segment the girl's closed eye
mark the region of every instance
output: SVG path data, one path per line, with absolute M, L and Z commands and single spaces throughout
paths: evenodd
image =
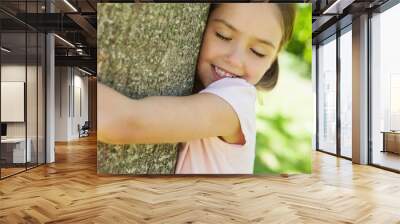
M 227 35 L 217 32 L 215 32 L 215 35 L 220 39 L 224 41 L 229 41 L 233 39 Z M 264 58 L 266 55 L 261 53 L 257 51 L 252 48 L 250 48 L 251 52 L 255 55 L 260 58 Z
M 251 49 L 252 53 L 256 55 L 257 57 L 264 58 L 266 55 L 260 53 L 253 49 Z
M 215 35 L 220 39 L 224 41 L 229 41 L 233 39 L 231 38 L 226 35 L 219 33 L 220 32 L 215 32 Z M 251 48 L 250 51 L 251 49 L 252 53 L 258 57 L 263 58 L 267 55 L 260 53 L 257 51 Z
M 220 33 L 217 32 L 215 33 L 218 38 L 224 40 L 225 41 L 229 41 L 233 39 L 231 38 L 230 38 Z

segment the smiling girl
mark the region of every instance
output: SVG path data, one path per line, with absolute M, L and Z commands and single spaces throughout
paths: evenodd
M 193 95 L 180 97 L 162 96 L 149 97 L 139 100 L 133 100 L 100 83 L 98 85 L 98 140 L 106 143 L 121 144 L 181 143 L 178 161 L 175 173 L 180 174 L 252 174 L 255 156 L 256 128 L 255 119 L 256 87 L 264 89 L 272 89 L 276 84 L 278 76 L 278 63 L 277 56 L 282 47 L 290 38 L 292 32 L 295 13 L 295 7 L 289 4 L 253 3 L 211 5 L 209 15 L 197 64 L 197 70 L 195 87 Z

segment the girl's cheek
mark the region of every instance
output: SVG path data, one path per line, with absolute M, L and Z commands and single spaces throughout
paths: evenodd
M 203 50 L 205 52 L 201 52 L 204 53 L 205 55 L 209 55 L 211 52 L 212 54 L 212 52 L 215 47 L 212 41 L 214 41 L 209 37 L 207 37 L 204 42 L 203 45 L 204 43 Z
M 268 66 L 265 66 L 265 61 L 264 64 L 260 65 L 258 65 L 258 69 L 255 69 L 251 71 L 251 74 L 254 74 L 252 78 L 255 82 L 258 82 L 264 75 L 268 70 L 270 67 L 269 63 Z M 255 64 L 253 68 L 256 68 L 256 66 Z

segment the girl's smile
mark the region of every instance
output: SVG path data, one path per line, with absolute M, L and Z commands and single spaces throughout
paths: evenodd
M 282 16 L 277 6 L 273 4 L 236 4 L 222 4 L 215 8 L 209 16 L 197 65 L 197 71 L 199 79 L 205 87 L 218 80 L 224 78 L 242 78 L 254 85 L 260 80 L 275 60 L 282 37 Z
M 216 81 L 223 78 L 239 78 L 240 76 L 241 75 L 237 75 L 229 72 L 217 66 L 213 65 L 211 65 L 213 70 L 213 72 L 212 72 L 215 78 L 214 82 L 215 81 Z

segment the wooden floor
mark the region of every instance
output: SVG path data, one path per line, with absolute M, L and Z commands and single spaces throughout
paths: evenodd
M 26 170 L 26 168 L 24 167 L 22 168 L 19 167 L 15 168 L 1 168 L 1 176 L 2 178 L 5 177 L 21 172 Z
M 19 173 L 27 170 L 28 169 L 32 169 L 38 166 L 37 165 L 36 163 L 27 163 L 27 167 L 25 167 L 25 164 L 18 164 L 18 167 L 5 167 L 7 168 L 2 167 L 0 171 L 1 175 L 1 178 L 3 178 Z
M 379 165 L 386 167 L 388 167 L 396 170 L 400 170 L 400 154 L 393 153 L 389 152 L 382 152 L 378 150 L 375 150 L 373 156 L 373 163 Z
M 113 177 L 97 176 L 96 171 L 96 143 L 94 138 L 86 138 L 81 141 L 68 144 L 58 144 L 56 148 L 56 163 L 39 167 L 0 181 L 0 223 L 173 223 L 350 223 L 400 223 L 400 175 L 369 166 L 352 165 L 350 161 L 317 152 L 313 155 L 314 159 L 313 175 L 295 175 L 287 177 L 276 176 L 196 177 L 131 177 L 123 176 Z

